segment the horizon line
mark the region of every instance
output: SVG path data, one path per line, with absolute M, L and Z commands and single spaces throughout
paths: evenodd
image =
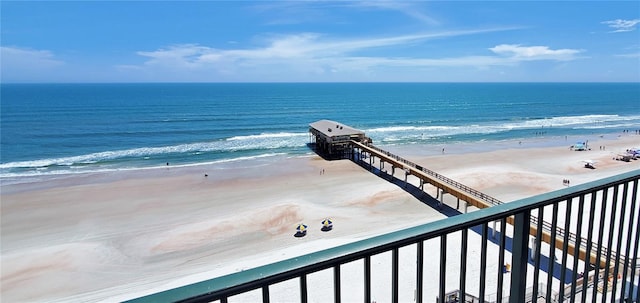
M 640 80 L 636 81 L 248 81 L 244 82 L 240 81 L 152 81 L 112 82 L 108 81 L 100 82 L 36 82 L 0 82 L 0 85 L 11 84 L 552 84 L 609 83 L 631 84 L 635 83 L 640 84 Z

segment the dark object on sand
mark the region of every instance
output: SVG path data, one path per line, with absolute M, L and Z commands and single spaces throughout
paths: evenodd
M 320 229 L 324 232 L 326 232 L 332 230 L 333 226 L 331 219 L 327 218 L 328 219 L 324 219 L 321 223 L 322 223 L 322 228 Z
M 307 232 L 307 225 L 303 224 L 299 224 L 296 228 L 296 234 L 293 236 L 298 237 L 302 237 L 306 236 Z

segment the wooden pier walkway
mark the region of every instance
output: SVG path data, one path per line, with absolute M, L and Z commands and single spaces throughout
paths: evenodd
M 438 173 L 416 164 L 403 158 L 381 149 L 372 145 L 366 145 L 352 140 L 352 146 L 356 149 L 355 153 L 365 153 L 370 154 L 368 158 L 372 168 L 374 157 L 379 158 L 381 167 L 385 163 L 389 163 L 392 167 L 392 176 L 396 168 L 401 169 L 405 172 L 405 176 L 409 175 L 413 175 L 421 180 L 421 189 L 425 182 L 430 184 L 442 191 L 481 209 L 495 205 L 503 204 L 500 200 L 483 193 L 458 182 Z
M 474 189 L 403 158 L 369 144 L 351 140 L 351 144 L 353 160 L 361 160 L 368 158 L 369 166 L 373 169 L 374 157 L 379 158 L 380 171 L 384 170 L 384 162 L 391 165 L 391 176 L 394 176 L 396 168 L 405 171 L 405 184 L 407 180 L 407 176 L 412 175 L 420 179 L 420 190 L 426 182 L 439 189 L 441 202 L 443 204 L 442 195 L 446 193 L 480 209 L 502 204 L 500 200 Z M 555 231 L 556 236 L 552 237 L 553 225 L 543 220 L 542 225 L 541 240 L 549 244 L 553 241 L 556 248 L 562 249 L 567 241 L 567 253 L 584 261 L 589 257 L 589 264 L 599 264 L 601 268 L 607 264 L 606 259 L 613 260 L 619 258 L 620 264 L 624 264 L 625 257 L 607 249 L 606 247 L 592 243 L 590 250 L 587 254 L 587 239 L 579 238 L 576 234 L 569 232 L 567 235 L 563 228 L 556 226 Z M 538 237 L 538 218 L 532 215 L 530 221 L 530 235 Z M 506 221 L 513 226 L 514 218 L 509 217 Z M 576 246 L 580 247 L 576 253 Z M 368 157 L 363 157 L 367 153 Z

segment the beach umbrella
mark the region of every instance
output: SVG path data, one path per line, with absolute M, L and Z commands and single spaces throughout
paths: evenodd
M 293 236 L 298 238 L 306 236 L 307 232 L 307 225 L 301 223 L 297 225 L 296 230 L 296 234 Z
M 332 225 L 332 223 L 331 219 L 327 218 L 322 221 L 322 225 L 325 227 L 328 227 Z
M 297 231 L 302 232 L 306 232 L 307 226 L 307 225 L 300 223 L 302 224 L 298 224 L 298 226 L 296 228 Z
M 333 226 L 332 224 L 332 220 L 328 218 L 326 218 L 321 222 L 322 226 L 321 230 L 326 232 L 332 230 Z

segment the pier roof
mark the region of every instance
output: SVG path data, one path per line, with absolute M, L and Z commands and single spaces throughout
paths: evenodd
M 320 120 L 309 124 L 310 127 L 315 129 L 320 132 L 324 135 L 328 137 L 339 136 L 343 136 L 360 135 L 364 136 L 364 132 L 360 130 L 351 127 L 334 121 L 328 120 Z

